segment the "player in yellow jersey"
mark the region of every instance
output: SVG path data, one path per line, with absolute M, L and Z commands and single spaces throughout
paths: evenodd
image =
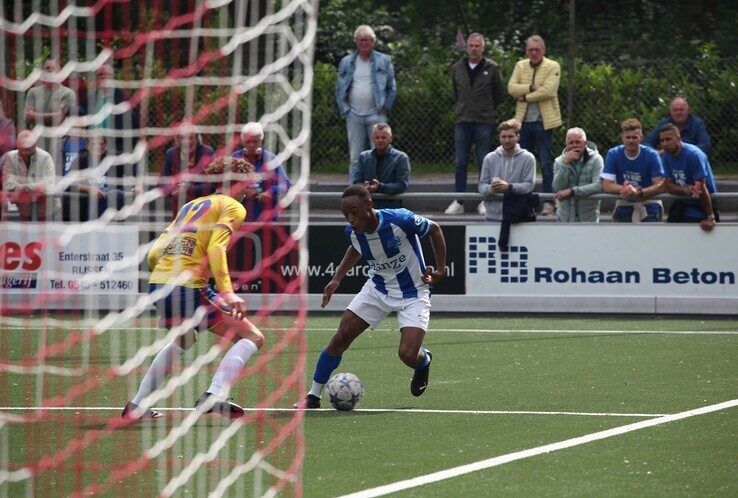
M 217 177 L 215 194 L 197 198 L 182 206 L 175 219 L 159 237 L 148 254 L 148 262 L 152 270 L 150 281 L 150 293 L 166 294 L 156 301 L 157 315 L 166 327 L 180 326 L 183 321 L 192 319 L 198 306 L 204 306 L 205 316 L 198 325 L 234 343 L 225 355 L 213 378 L 211 385 L 196 402 L 196 409 L 202 413 L 217 413 L 230 418 L 242 416 L 244 412 L 242 408 L 228 399 L 229 388 L 237 380 L 247 361 L 263 345 L 264 337 L 261 331 L 245 317 L 246 302 L 234 293 L 227 265 L 227 249 L 232 236 L 244 221 L 247 212 L 240 202 L 251 184 L 249 174 L 253 172 L 253 166 L 244 159 L 221 157 L 205 168 L 206 174 Z M 161 414 L 146 406 L 145 399 L 163 385 L 167 375 L 175 363 L 196 341 L 196 324 L 167 345 L 157 354 L 143 379 L 137 394 L 124 408 L 122 417 L 128 421 L 159 418 Z M 217 292 L 208 284 L 211 276 L 215 280 Z

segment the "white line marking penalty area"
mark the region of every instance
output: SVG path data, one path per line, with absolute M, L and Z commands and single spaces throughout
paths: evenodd
M 448 479 L 515 461 L 608 438 L 642 429 L 738 406 L 738 398 L 728 401 L 678 413 L 650 419 L 562 441 L 499 456 L 413 478 L 344 495 L 339 498 L 367 498 L 376 497 Z

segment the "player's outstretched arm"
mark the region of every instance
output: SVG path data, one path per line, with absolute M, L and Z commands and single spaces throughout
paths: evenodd
M 361 255 L 353 246 L 349 246 L 331 281 L 325 286 L 321 306 L 323 309 L 329 303 L 333 294 L 340 284 L 341 281 L 350 269 L 360 261 Z
M 427 267 L 422 278 L 423 282 L 429 285 L 439 282 L 446 274 L 446 245 L 444 236 L 442 230 L 438 224 L 431 220 L 430 223 L 430 241 L 434 254 L 436 265 L 436 269 L 428 268 Z

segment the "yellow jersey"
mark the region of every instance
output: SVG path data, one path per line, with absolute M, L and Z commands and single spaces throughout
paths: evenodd
M 226 251 L 232 235 L 243 223 L 247 212 L 242 204 L 227 195 L 214 194 L 194 199 L 181 207 L 175 219 L 159 237 L 148 254 L 148 262 L 152 272 L 149 283 L 166 284 L 186 271 L 190 274 L 187 280 L 177 284 L 185 287 L 200 288 L 207 286 L 211 275 L 215 279 L 217 290 L 222 293 L 234 292 L 227 264 Z

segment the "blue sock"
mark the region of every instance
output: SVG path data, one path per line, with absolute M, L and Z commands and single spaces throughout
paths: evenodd
M 423 352 L 423 358 L 415 368 L 417 370 L 423 368 L 429 364 L 430 360 L 430 356 L 426 353 L 429 353 L 427 349 L 421 347 L 421 351 Z
M 330 356 L 325 349 L 321 353 L 317 362 L 315 372 L 313 378 L 314 381 L 321 384 L 325 384 L 328 380 L 332 372 L 337 368 L 341 361 L 342 356 Z

